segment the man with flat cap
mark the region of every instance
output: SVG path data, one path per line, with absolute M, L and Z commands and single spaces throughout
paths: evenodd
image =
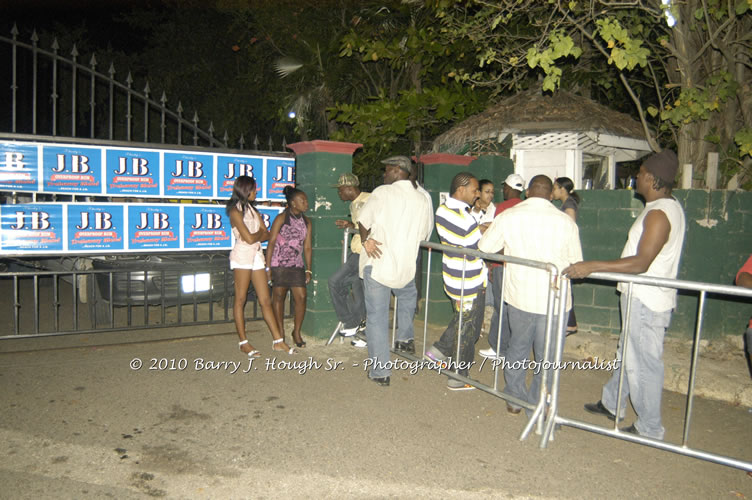
M 627 396 L 639 418 L 630 426 L 621 430 L 660 440 L 665 436 L 661 420 L 661 403 L 664 375 L 662 355 L 664 335 L 669 325 L 672 311 L 676 305 L 676 289 L 633 284 L 631 304 L 627 304 L 628 285 L 620 282 L 622 321 L 623 325 L 629 310 L 629 337 L 626 353 L 622 353 L 625 332 L 623 328 L 617 351 L 617 360 L 625 359 L 603 388 L 601 400 L 596 403 L 584 405 L 588 412 L 605 416 L 612 420 L 616 418 L 619 374 L 622 367 L 627 370 L 622 389 L 622 408 L 618 409 L 619 420 L 625 417 Z M 676 279 L 685 233 L 685 217 L 682 207 L 671 194 L 678 168 L 678 159 L 672 150 L 663 150 L 644 161 L 637 177 L 636 192 L 645 199 L 646 205 L 629 230 L 627 242 L 619 259 L 610 261 L 591 261 L 579 262 L 564 269 L 563 273 L 573 278 L 583 278 L 594 272 L 613 272 Z
M 344 264 L 329 277 L 328 284 L 331 300 L 339 321 L 343 326 L 339 333 L 347 338 L 355 335 L 366 318 L 364 295 L 362 281 L 359 276 L 359 263 L 362 246 L 359 234 L 354 234 L 350 243 L 351 252 Z M 350 220 L 340 219 L 335 221 L 336 227 L 343 228 L 358 229 L 358 221 L 360 212 L 371 194 L 360 190 L 358 177 L 351 173 L 345 173 L 340 176 L 336 186 L 340 199 L 345 202 L 350 202 Z
M 431 231 L 432 206 L 411 180 L 412 162 L 407 156 L 395 156 L 382 161 L 385 165 L 384 184 L 375 189 L 361 211 L 358 221 L 363 248 L 360 260 L 360 271 L 364 287 L 367 317 L 366 335 L 369 358 L 371 362 L 369 377 L 383 387 L 390 384 L 390 352 L 388 322 L 390 297 L 393 292 L 398 300 L 396 315 L 399 327 L 395 347 L 407 351 L 414 350 L 413 320 L 417 301 L 417 292 L 414 280 L 420 241 L 428 238 Z

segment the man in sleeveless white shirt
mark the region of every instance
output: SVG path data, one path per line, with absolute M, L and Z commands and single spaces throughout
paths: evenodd
M 674 279 L 677 275 L 685 231 L 685 217 L 681 206 L 671 194 L 678 167 L 678 159 L 673 151 L 665 150 L 649 157 L 642 165 L 638 174 L 636 191 L 645 199 L 646 205 L 629 230 L 628 239 L 620 259 L 611 261 L 589 261 L 573 264 L 562 272 L 573 278 L 583 278 L 594 272 L 615 272 Z M 676 289 L 634 284 L 630 312 L 628 347 L 624 356 L 625 378 L 622 389 L 622 406 L 619 410 L 619 419 L 623 419 L 626 411 L 626 401 L 628 396 L 638 417 L 634 424 L 621 430 L 660 440 L 665 436 L 661 420 L 661 402 L 664 374 L 662 355 L 664 335 L 669 325 L 672 311 L 676 305 Z M 603 388 L 601 401 L 584 405 L 587 412 L 607 416 L 610 420 L 615 420 L 620 365 Z M 621 293 L 622 324 L 626 322 L 628 287 L 627 283 L 620 283 L 617 288 Z M 621 358 L 624 333 L 622 328 L 616 359 Z

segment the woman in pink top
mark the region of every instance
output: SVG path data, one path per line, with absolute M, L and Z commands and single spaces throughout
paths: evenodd
M 292 293 L 294 304 L 294 329 L 292 333 L 293 342 L 299 347 L 306 347 L 301 335 L 301 329 L 306 307 L 306 286 L 311 278 L 312 241 L 311 222 L 304 214 L 308 209 L 308 199 L 304 192 L 291 186 L 286 186 L 284 192 L 288 205 L 287 209 L 276 218 L 272 226 L 267 250 L 267 254 L 271 256 L 270 265 L 267 269 L 272 283 L 272 303 L 279 330 L 283 332 L 284 302 L 289 289 Z
M 233 315 L 239 339 L 240 350 L 252 358 L 260 357 L 260 353 L 248 341 L 246 337 L 244 312 L 249 286 L 252 283 L 256 292 L 257 300 L 261 308 L 263 317 L 273 337 L 273 350 L 288 351 L 291 355 L 294 351 L 286 344 L 275 319 L 272 307 L 265 269 L 265 261 L 260 242 L 268 240 L 270 234 L 265 226 L 259 213 L 253 206 L 256 195 L 256 181 L 248 176 L 239 176 L 234 182 L 232 195 L 226 206 L 226 211 L 230 219 L 235 244 L 230 254 L 230 266 L 234 274 L 234 296 Z

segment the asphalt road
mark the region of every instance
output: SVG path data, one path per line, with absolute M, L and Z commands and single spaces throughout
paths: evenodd
M 336 341 L 330 347 L 313 340 L 297 356 L 272 355 L 269 335 L 262 327 L 249 337 L 264 356 L 250 367 L 238 350 L 234 333 L 184 339 L 120 344 L 116 334 L 107 334 L 113 345 L 89 346 L 86 338 L 29 341 L 39 350 L 0 354 L 0 483 L 1 498 L 295 498 L 752 498 L 752 478 L 743 471 L 566 427 L 559 431 L 547 449 L 539 449 L 537 435 L 518 440 L 526 418 L 507 414 L 504 401 L 480 391 L 448 392 L 445 376 L 431 370 L 398 371 L 386 389 L 369 381 L 362 366 L 367 352 Z M 747 408 L 697 398 L 689 445 L 751 461 L 752 455 L 752 415 Z M 563 375 L 561 409 L 563 415 L 606 426 L 608 420 L 584 413 L 581 404 L 597 400 L 608 372 L 571 370 Z M 663 410 L 668 442 L 680 440 L 685 397 L 666 391 Z M 487 365 L 471 374 L 489 383 L 493 374 Z M 215 332 L 232 332 L 232 325 L 220 325 Z

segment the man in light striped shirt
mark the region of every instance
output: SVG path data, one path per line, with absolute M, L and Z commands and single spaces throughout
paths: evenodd
M 479 336 L 483 318 L 487 270 L 483 259 L 444 252 L 442 270 L 445 291 L 452 301 L 454 312 L 454 316 L 439 340 L 426 351 L 426 357 L 438 362 L 452 357 L 460 375 L 467 376 L 469 368 L 473 363 L 475 346 Z M 477 246 L 481 236 L 481 228 L 469 211 L 479 196 L 479 182 L 470 172 L 461 172 L 454 177 L 450 189 L 451 195 L 436 211 L 435 221 L 438 234 L 442 244 L 467 249 L 477 250 Z M 475 387 L 450 378 L 447 387 L 451 390 L 468 390 Z M 459 358 L 456 358 L 458 330 L 459 330 Z

